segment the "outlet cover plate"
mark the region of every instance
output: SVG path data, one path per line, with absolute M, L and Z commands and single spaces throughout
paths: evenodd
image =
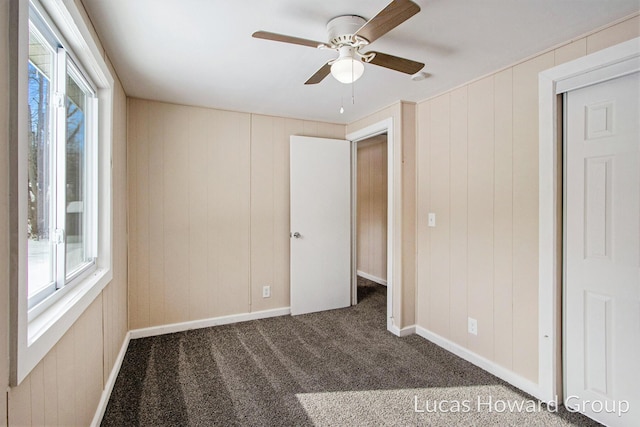
M 469 333 L 477 336 L 478 334 L 478 329 L 477 320 L 470 317 L 468 319 L 468 331 Z

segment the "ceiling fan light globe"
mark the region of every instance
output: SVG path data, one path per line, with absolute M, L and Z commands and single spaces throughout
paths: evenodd
M 331 73 L 335 79 L 342 83 L 349 84 L 354 82 L 362 76 L 364 72 L 364 64 L 359 60 L 349 57 L 343 57 L 335 61 L 331 66 Z

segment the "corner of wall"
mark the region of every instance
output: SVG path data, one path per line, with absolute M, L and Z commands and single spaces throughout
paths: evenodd
M 0 28 L 2 28 L 0 35 L 0 91 L 2 95 L 0 104 L 0 235 L 8 237 L 9 225 L 9 208 L 8 204 L 9 166 L 8 156 L 9 126 L 8 120 L 9 110 L 9 66 L 8 62 L 9 54 L 9 33 L 10 29 L 9 14 L 9 1 L 2 1 L 0 5 Z M 3 395 L 0 404 L 0 426 L 8 425 L 8 394 L 7 389 L 9 382 L 9 340 L 8 336 L 9 324 L 9 308 L 8 304 L 9 294 L 9 239 L 3 238 L 0 245 L 0 350 L 0 385 Z
M 416 259 L 416 233 L 417 227 L 416 218 L 417 160 L 416 156 L 417 142 L 417 103 L 401 101 L 402 151 L 402 198 L 403 210 L 402 253 L 403 284 L 402 295 L 402 309 L 401 328 L 416 324 L 416 270 L 417 266 Z

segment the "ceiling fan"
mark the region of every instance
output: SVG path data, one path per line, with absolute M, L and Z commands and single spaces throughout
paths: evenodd
M 253 37 L 322 49 L 330 49 L 338 52 L 338 58 L 331 60 L 325 64 L 305 82 L 306 85 L 317 84 L 330 74 L 343 83 L 352 83 L 362 76 L 364 69 L 364 62 L 412 75 L 418 72 L 424 67 L 423 63 L 375 51 L 361 52 L 362 49 L 416 14 L 420 11 L 420 7 L 411 0 L 394 0 L 371 19 L 367 20 L 357 15 L 346 15 L 335 17 L 328 22 L 327 27 L 329 41 L 326 43 L 264 31 L 253 32 Z

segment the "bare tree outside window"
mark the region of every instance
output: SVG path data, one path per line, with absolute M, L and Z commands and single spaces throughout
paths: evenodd
M 28 293 L 30 297 L 54 281 L 53 273 L 54 253 L 50 234 L 54 226 L 52 193 L 53 189 L 52 165 L 51 122 L 52 117 L 51 102 L 51 73 L 53 66 L 53 52 L 36 32 L 30 31 L 28 75 L 28 106 L 29 110 L 28 121 L 28 180 L 27 205 L 28 215 L 27 219 L 28 251 Z

